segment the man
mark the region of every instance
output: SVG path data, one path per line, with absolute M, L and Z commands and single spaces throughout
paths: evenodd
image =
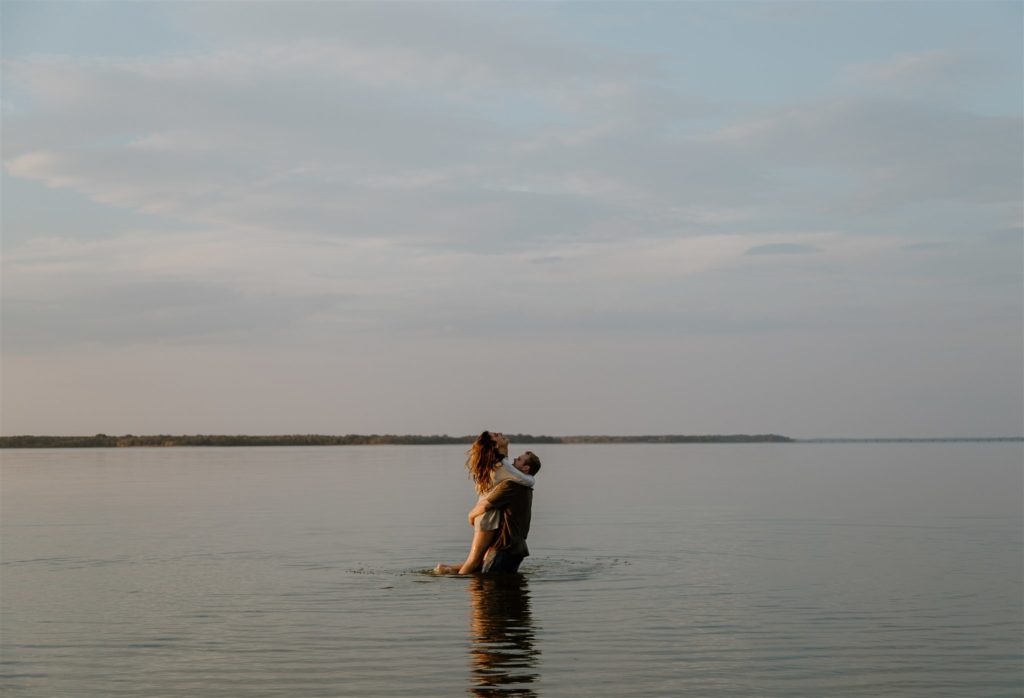
M 502 514 L 496 537 L 483 557 L 481 573 L 516 573 L 522 561 L 529 553 L 526 540 L 528 536 L 531 522 L 533 488 L 506 479 L 486 494 L 468 514 L 470 523 L 489 510 L 500 510 Z M 540 460 L 534 453 L 527 451 L 517 458 L 513 465 L 535 477 L 541 466 Z
M 500 573 L 516 572 L 523 558 L 529 554 L 526 542 L 530 527 L 533 489 L 512 479 L 502 481 L 483 496 L 467 517 L 471 525 L 488 511 L 497 511 L 501 515 L 493 524 L 481 525 L 475 532 L 469 555 L 462 565 L 439 564 L 433 569 L 436 574 Z M 541 466 L 540 458 L 528 450 L 514 460 L 513 467 L 532 476 L 538 472 Z

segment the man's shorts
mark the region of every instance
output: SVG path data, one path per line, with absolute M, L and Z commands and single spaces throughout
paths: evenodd
M 481 572 L 485 574 L 503 574 L 516 573 L 524 557 L 520 555 L 512 554 L 506 551 L 498 551 L 492 556 L 485 557 Z

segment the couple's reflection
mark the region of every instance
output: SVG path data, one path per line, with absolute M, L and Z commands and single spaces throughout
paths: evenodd
M 469 588 L 471 596 L 470 655 L 472 674 L 471 694 L 478 696 L 537 696 L 531 684 L 539 678 L 535 668 L 540 651 L 535 648 L 535 634 L 532 620 L 527 578 L 520 574 L 476 575 L 470 582 Z

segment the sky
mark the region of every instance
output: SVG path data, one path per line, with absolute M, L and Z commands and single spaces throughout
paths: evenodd
M 797 437 L 980 437 L 1024 434 L 1024 121 L 1024 5 L 1018 2 L 438 3 L 26 2 L 2 2 L 2 396 L 2 434 L 373 433 L 693 434 L 776 433 Z

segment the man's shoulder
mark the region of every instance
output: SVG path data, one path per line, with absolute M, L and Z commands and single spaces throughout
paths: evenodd
M 493 501 L 498 498 L 506 498 L 526 496 L 532 495 L 533 488 L 527 485 L 522 484 L 513 480 L 505 480 L 496 485 L 486 496 L 489 500 Z
M 501 482 L 494 486 L 492 492 L 500 490 L 505 491 L 511 490 L 513 491 L 520 490 L 528 492 L 531 492 L 533 488 L 529 486 L 511 479 L 509 479 Z

